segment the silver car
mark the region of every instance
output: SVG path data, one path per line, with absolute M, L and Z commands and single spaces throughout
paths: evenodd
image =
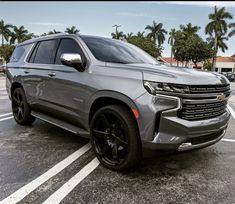
M 33 123 L 35 118 L 39 118 L 84 137 L 90 138 L 96 156 L 103 165 L 111 169 L 119 171 L 131 168 L 140 162 L 143 148 L 148 148 L 156 150 L 174 150 L 183 151 L 205 147 L 216 143 L 224 136 L 230 116 L 227 106 L 227 101 L 230 95 L 230 86 L 227 78 L 219 74 L 178 67 L 169 67 L 161 64 L 142 50 L 133 45 L 126 42 L 100 37 L 81 35 L 58 34 L 29 40 L 18 45 L 12 55 L 6 71 L 6 85 L 9 96 L 12 102 L 12 110 L 16 122 L 21 125 L 29 125 Z

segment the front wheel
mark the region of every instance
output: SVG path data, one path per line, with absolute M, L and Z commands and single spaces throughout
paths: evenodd
M 12 110 L 14 118 L 17 123 L 21 125 L 30 125 L 35 121 L 35 117 L 31 116 L 30 114 L 31 110 L 29 105 L 28 105 L 24 91 L 22 88 L 17 88 L 13 90 L 12 97 Z
M 95 153 L 101 164 L 110 169 L 120 171 L 129 169 L 133 167 L 140 162 L 142 154 L 141 142 L 140 139 L 137 124 L 133 115 L 126 107 L 118 105 L 109 105 L 111 106 L 106 106 L 97 111 L 92 119 L 90 129 L 91 127 L 91 140 L 93 149 Z

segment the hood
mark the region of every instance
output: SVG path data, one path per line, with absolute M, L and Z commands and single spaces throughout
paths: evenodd
M 127 69 L 130 71 L 141 71 L 143 74 L 143 80 L 155 81 L 156 82 L 162 82 L 179 84 L 192 85 L 206 85 L 225 84 L 229 84 L 229 83 L 228 79 L 224 76 L 215 72 L 209 72 L 193 69 L 191 68 L 173 67 L 168 66 L 160 64 L 121 64 L 107 63 L 106 66 L 116 68 L 123 69 Z

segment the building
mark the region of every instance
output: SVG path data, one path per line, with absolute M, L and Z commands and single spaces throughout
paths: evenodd
M 171 63 L 171 57 L 161 57 L 160 56 L 159 61 L 165 64 L 170 65 Z M 179 61 L 177 61 L 174 57 L 172 60 L 172 65 L 175 66 L 181 67 L 185 67 L 185 63 L 183 63 Z M 190 61 L 187 66 L 188 67 L 196 68 L 194 63 Z M 203 63 L 198 63 L 197 66 L 197 68 L 203 68 Z
M 216 71 L 221 72 L 231 72 L 235 73 L 235 54 L 230 57 L 222 57 L 220 56 L 216 58 Z
M 229 57 L 225 57 L 219 56 L 216 58 L 216 71 L 219 72 L 231 72 L 235 73 L 235 54 Z M 171 57 L 160 57 L 159 60 L 160 61 L 165 64 L 170 65 L 171 61 Z M 188 65 L 188 67 L 190 67 L 203 69 L 203 63 L 198 63 L 196 67 L 195 66 L 193 62 L 189 62 Z M 177 66 L 181 67 L 184 66 L 181 62 L 177 62 L 173 57 L 172 64 L 173 66 Z

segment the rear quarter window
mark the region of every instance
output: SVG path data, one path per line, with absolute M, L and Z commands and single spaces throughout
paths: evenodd
M 28 45 L 17 46 L 14 51 L 10 59 L 10 62 L 18 62 L 21 58 L 25 57 L 30 48 L 30 46 L 31 48 L 33 44 L 26 44 Z

